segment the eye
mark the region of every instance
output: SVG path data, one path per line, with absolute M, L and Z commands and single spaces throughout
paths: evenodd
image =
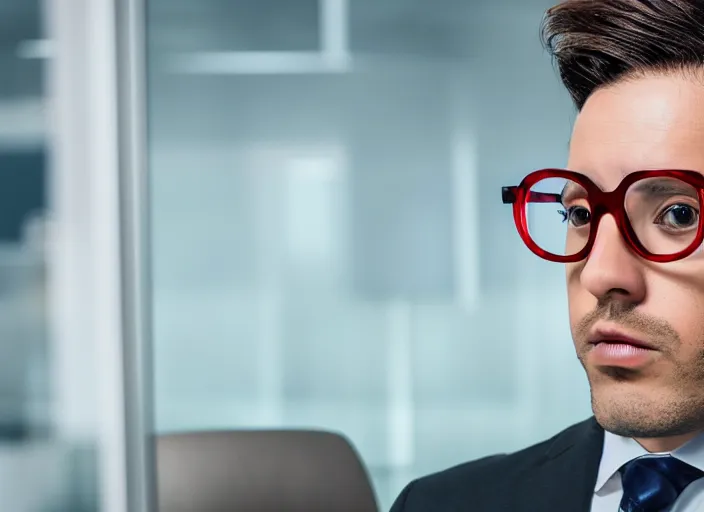
M 569 222 L 569 224 L 575 227 L 580 227 L 585 225 L 589 223 L 591 219 L 591 215 L 588 209 L 584 207 L 580 206 L 573 206 L 564 210 L 560 210 L 557 212 L 563 216 L 563 222 Z
M 661 224 L 670 229 L 685 229 L 697 225 L 699 220 L 699 212 L 691 206 L 686 204 L 676 204 L 669 207 L 660 215 L 656 221 L 657 224 Z

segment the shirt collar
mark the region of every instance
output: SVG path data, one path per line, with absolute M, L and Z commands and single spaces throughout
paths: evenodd
M 605 431 L 602 455 L 595 487 L 595 492 L 599 492 L 614 474 L 616 474 L 623 465 L 632 460 L 642 456 L 653 455 L 646 450 L 634 439 L 624 437 Z M 704 471 L 704 435 L 699 435 L 673 452 L 659 455 L 670 455 Z

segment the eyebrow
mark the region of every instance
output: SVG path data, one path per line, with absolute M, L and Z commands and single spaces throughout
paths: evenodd
M 560 194 L 562 204 L 567 200 L 572 199 L 579 196 L 580 193 L 584 191 L 583 187 L 576 183 L 572 181 L 568 181 L 564 186 Z
M 637 183 L 633 190 L 636 192 L 640 192 L 652 197 L 661 197 L 676 194 L 686 195 L 691 197 L 698 198 L 698 195 L 696 191 L 692 186 L 679 182 L 675 182 L 670 179 L 643 180 Z

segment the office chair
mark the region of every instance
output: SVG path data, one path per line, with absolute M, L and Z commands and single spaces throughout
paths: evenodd
M 227 431 L 223 432 L 201 432 L 161 435 L 156 440 L 159 512 L 378 512 L 376 500 L 367 474 L 353 447 L 341 435 L 316 431 Z

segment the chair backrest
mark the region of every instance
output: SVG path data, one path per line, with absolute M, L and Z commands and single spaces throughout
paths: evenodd
M 351 444 L 343 437 L 333 433 L 314 431 L 271 431 L 184 432 L 159 436 L 156 443 L 157 457 L 159 512 L 378 512 L 375 496 L 366 471 Z

